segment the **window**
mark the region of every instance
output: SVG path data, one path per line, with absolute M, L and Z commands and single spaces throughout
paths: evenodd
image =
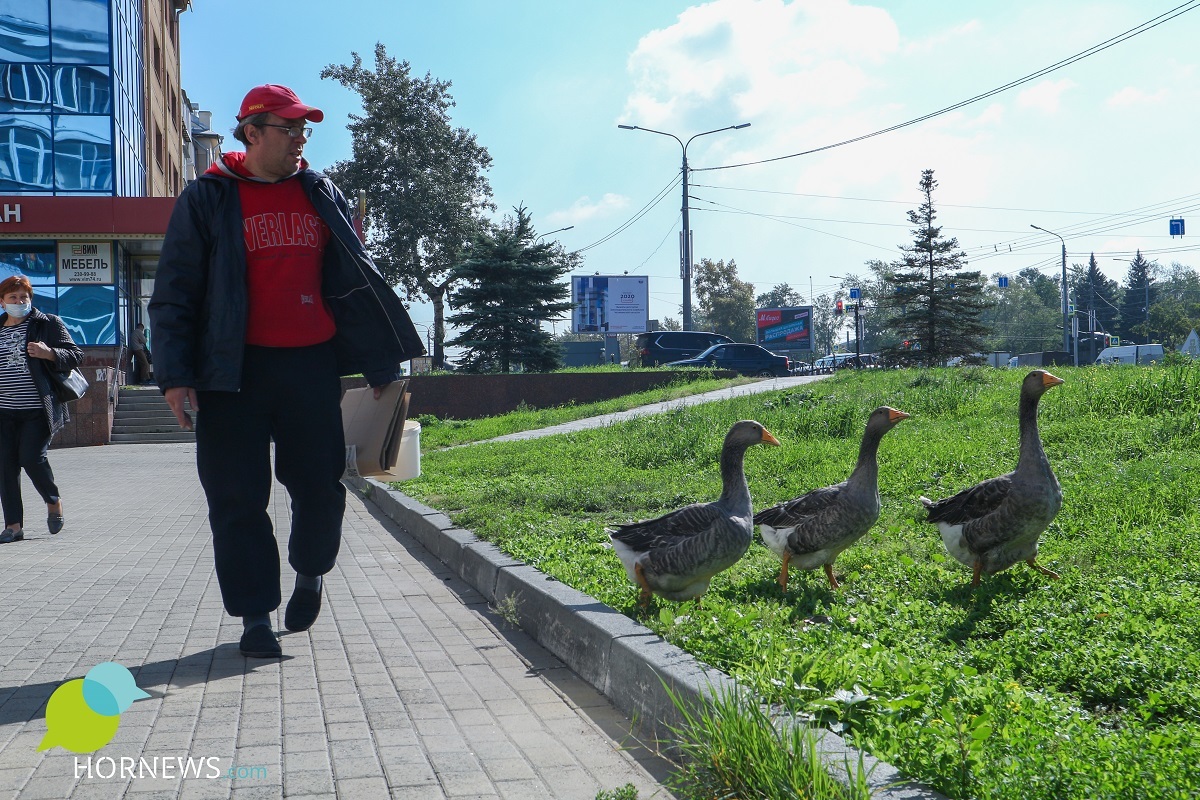
M 45 110 L 50 101 L 50 90 L 49 69 L 48 65 L 20 64 L 11 64 L 0 67 L 3 82 L 0 86 L 0 109 L 22 111 Z
M 49 117 L 38 115 L 0 115 L 0 190 L 7 191 L 48 190 L 52 188 L 52 152 Z
M 161 170 L 164 162 L 164 139 L 163 134 L 157 122 L 153 121 L 153 131 L 154 153 L 156 161 Z

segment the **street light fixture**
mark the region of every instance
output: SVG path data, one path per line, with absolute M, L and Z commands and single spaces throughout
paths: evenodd
M 1068 306 L 1066 256 L 1065 240 L 1058 234 L 1031 223 L 1031 227 L 1059 238 L 1062 243 L 1061 257 L 1062 269 L 1062 305 L 1063 327 L 1063 350 L 1067 353 L 1071 353 L 1070 342 L 1070 335 Z
M 671 137 L 682 146 L 682 205 L 681 209 L 682 219 L 682 255 L 681 276 L 683 283 L 682 330 L 692 330 L 691 287 L 692 253 L 691 233 L 688 210 L 688 176 L 687 147 L 695 138 L 728 130 L 738 130 L 749 127 L 751 123 L 742 123 L 696 134 L 689 138 L 686 143 L 673 134 L 665 132 L 633 125 L 618 124 L 618 128 L 625 130 L 639 130 Z
M 539 234 L 534 238 L 534 244 L 539 239 L 545 236 L 551 235 L 555 233 L 561 232 L 573 229 L 575 227 L 571 225 L 545 233 Z

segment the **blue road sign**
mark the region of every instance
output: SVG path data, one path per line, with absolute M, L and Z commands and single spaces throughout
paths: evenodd
M 998 288 L 1007 288 L 1009 281 L 1007 276 L 998 276 Z
M 851 288 L 849 291 L 849 298 L 852 300 L 857 300 L 861 298 L 861 293 L 859 288 Z
M 1185 228 L 1184 219 L 1180 218 L 1174 218 L 1170 220 L 1170 234 L 1172 237 L 1177 236 L 1183 236 Z

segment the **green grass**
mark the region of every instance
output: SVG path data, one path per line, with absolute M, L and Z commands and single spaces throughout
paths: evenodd
M 1200 795 L 1200 772 L 1195 767 L 1200 724 L 1200 364 L 1167 367 L 1055 368 L 1067 383 L 1046 393 L 1039 416 L 1045 449 L 1064 489 L 1064 508 L 1043 537 L 1039 562 L 1063 575 L 1055 582 L 1021 564 L 970 590 L 970 572 L 947 557 L 935 528 L 924 522 L 917 496 L 942 497 L 1014 467 L 1017 450 L 1016 400 L 1024 371 L 987 369 L 843 373 L 804 387 L 687 408 L 606 428 L 526 442 L 489 444 L 425 454 L 422 477 L 399 487 L 517 557 L 635 617 L 637 595 L 607 543 L 605 524 L 643 519 L 720 493 L 716 457 L 725 432 L 735 419 L 758 418 L 784 445 L 750 450 L 745 463 L 756 509 L 845 478 L 852 466 L 867 415 L 876 405 L 889 404 L 913 415 L 884 438 L 879 453 L 883 511 L 875 528 L 836 563 L 844 588 L 830 592 L 821 573 L 795 573 L 786 598 L 775 583 L 779 561 L 760 544 L 714 581 L 702 605 L 659 602 L 644 622 L 665 638 L 752 687 L 760 696 L 835 729 L 870 752 L 954 797 L 1069 798 L 1186 797 Z
M 538 429 L 590 417 L 624 411 L 637 407 L 758 381 L 757 378 L 722 378 L 704 377 L 688 380 L 681 376 L 668 383 L 656 388 L 599 402 L 567 405 L 542 409 L 523 406 L 508 414 L 473 420 L 439 419 L 430 415 L 423 415 L 417 418 L 421 425 L 421 449 L 423 453 L 451 446 L 480 441 L 522 431 Z M 569 370 L 573 372 L 603 372 L 618 370 L 612 366 Z

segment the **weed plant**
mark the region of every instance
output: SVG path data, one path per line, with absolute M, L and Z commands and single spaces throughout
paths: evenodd
M 571 404 L 550 408 L 539 409 L 523 404 L 511 413 L 475 420 L 440 419 L 431 415 L 422 415 L 417 419 L 421 424 L 421 449 L 423 453 L 447 447 L 479 441 L 517 432 L 538 429 L 590 417 L 623 411 L 642 406 L 744 384 L 758 380 L 754 378 L 714 378 L 709 370 L 707 377 L 702 373 L 693 380 L 681 376 L 661 386 L 641 392 L 587 404 Z M 581 368 L 570 371 L 617 371 L 615 367 L 594 367 L 586 370 Z
M 526 442 L 487 444 L 426 454 L 422 477 L 401 487 L 527 563 L 635 617 L 637 591 L 608 545 L 605 525 L 651 517 L 721 492 L 717 458 L 724 433 L 736 419 L 757 418 L 784 446 L 749 450 L 745 467 L 757 509 L 845 479 L 853 465 L 867 416 L 876 405 L 889 404 L 913 415 L 885 437 L 879 450 L 882 514 L 872 531 L 837 559 L 843 589 L 831 591 L 820 572 L 794 574 L 786 597 L 775 582 L 780 561 L 757 542 L 740 563 L 715 578 L 702 604 L 658 601 L 643 621 L 666 639 L 735 677 L 766 700 L 839 732 L 864 749 L 954 797 L 1060 799 L 1200 797 L 1200 536 L 1200 364 L 1054 369 L 1067 382 L 1042 398 L 1039 422 L 1046 453 L 1063 487 L 1064 507 L 1043 538 L 1039 562 L 1063 575 L 1057 582 L 1020 564 L 970 589 L 970 571 L 947 556 L 935 527 L 925 522 L 918 496 L 943 497 L 1014 467 L 1018 452 L 1017 399 L 1025 370 L 850 371 L 803 387 L 696 406 L 604 428 Z

